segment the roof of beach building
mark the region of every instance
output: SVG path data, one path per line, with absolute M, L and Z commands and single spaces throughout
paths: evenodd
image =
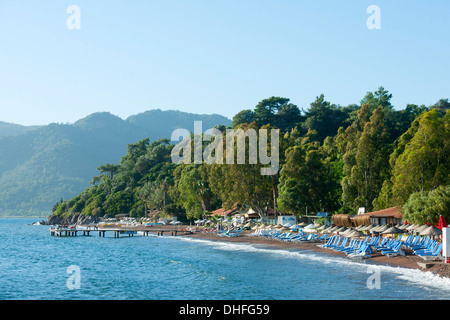
M 211 215 L 213 216 L 218 215 L 222 216 L 227 215 L 227 216 L 234 213 L 238 213 L 237 209 L 239 208 L 235 207 L 231 209 L 229 209 L 221 208 L 214 211 L 212 211 Z
M 397 219 L 401 219 L 403 216 L 400 210 L 400 207 L 390 207 L 392 208 L 388 208 L 376 211 L 361 214 L 355 215 L 350 217 L 352 224 L 357 226 L 362 225 L 368 225 L 372 223 L 371 219 L 373 218 L 377 218 L 382 219 L 380 218 Z
M 400 207 L 390 207 L 392 208 L 388 208 L 376 211 L 366 213 L 358 215 L 359 216 L 370 216 L 383 217 L 387 217 L 402 218 L 403 216 L 400 210 Z
M 400 207 L 391 207 L 386 209 L 354 215 L 344 214 L 336 214 L 331 217 L 335 225 L 340 226 L 365 225 L 371 224 L 370 218 L 402 218 L 403 216 L 400 210 Z

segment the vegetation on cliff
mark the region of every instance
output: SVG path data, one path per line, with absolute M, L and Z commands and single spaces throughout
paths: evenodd
M 237 204 L 250 206 L 260 215 L 272 211 L 302 215 L 307 212 L 354 213 L 362 206 L 368 211 L 403 205 L 406 209 L 406 216 L 418 223 L 435 222 L 438 210 L 450 221 L 450 211 L 445 211 L 450 181 L 450 103 L 444 99 L 431 106 L 408 105 L 404 110 L 395 110 L 390 102 L 392 95 L 381 86 L 377 91 L 367 93 L 359 105 L 339 106 L 326 101 L 323 95 L 319 96 L 306 111 L 300 109 L 286 98 L 271 97 L 258 103 L 253 110 L 247 109 L 236 114 L 229 128 L 240 129 L 280 128 L 280 169 L 276 174 L 265 176 L 260 174 L 261 164 L 214 164 L 198 163 L 175 165 L 170 157 L 173 146 L 167 138 L 151 142 L 146 138 L 128 146 L 127 153 L 118 164 L 105 164 L 97 168 L 100 174 L 92 178 L 91 186 L 72 199 L 59 201 L 53 208 L 54 215 L 62 216 L 77 213 L 83 215 L 100 216 L 126 213 L 140 218 L 151 212 L 177 216 L 181 219 L 199 218 L 220 207 L 229 208 Z M 417 209 L 418 203 L 433 209 Z M 228 128 L 222 125 L 215 127 L 223 132 Z M 192 134 L 191 141 L 193 145 L 199 141 Z M 211 142 L 202 141 L 203 150 Z M 429 194 L 431 201 L 423 201 Z

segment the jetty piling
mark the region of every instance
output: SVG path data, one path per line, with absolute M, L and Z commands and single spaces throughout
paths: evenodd
M 150 230 L 144 227 L 137 227 L 127 228 L 125 227 L 109 228 L 100 229 L 96 227 L 93 229 L 83 229 L 60 227 L 54 227 L 50 229 L 50 235 L 58 237 L 75 237 L 79 234 L 77 233 L 83 231 L 83 236 L 90 236 L 90 231 L 98 231 L 98 237 L 105 238 L 107 232 L 112 232 L 114 238 L 121 238 L 121 235 L 126 235 L 129 237 L 133 237 L 140 232 L 144 236 L 148 237 L 151 233 L 155 233 L 159 236 L 164 236 L 164 232 L 170 232 L 171 236 L 174 236 L 190 234 L 193 232 L 186 230 L 173 230 L 168 229 L 164 230 L 160 229 L 154 229 Z

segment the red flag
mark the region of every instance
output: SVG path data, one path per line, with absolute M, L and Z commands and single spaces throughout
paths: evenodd
M 438 227 L 441 231 L 442 229 L 443 228 L 448 226 L 448 225 L 442 215 L 440 215 L 439 221 L 439 225 Z

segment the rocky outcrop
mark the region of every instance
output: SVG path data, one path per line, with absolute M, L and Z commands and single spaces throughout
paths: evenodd
M 45 224 L 50 225 L 75 225 L 98 223 L 100 220 L 100 218 L 95 216 L 91 216 L 78 214 L 70 214 L 69 216 L 61 217 L 63 216 L 53 215 L 49 216 Z

